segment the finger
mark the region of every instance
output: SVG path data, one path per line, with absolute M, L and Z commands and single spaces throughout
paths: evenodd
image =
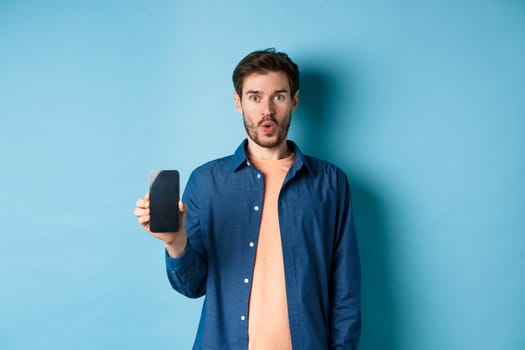
M 150 204 L 149 200 L 139 199 L 136 202 L 136 206 L 140 208 L 149 208 L 149 202 Z
M 145 215 L 143 216 L 139 216 L 138 218 L 138 222 L 143 225 L 148 224 L 150 220 L 150 216 L 149 215 Z
M 146 215 L 149 215 L 150 211 L 150 209 L 144 209 L 136 207 L 134 211 L 134 215 L 138 217 Z
M 145 200 L 148 201 L 150 200 L 150 194 L 151 193 L 147 192 L 144 197 Z

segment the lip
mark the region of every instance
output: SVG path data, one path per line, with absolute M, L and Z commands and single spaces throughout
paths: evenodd
M 276 128 L 276 124 L 272 121 L 263 121 L 265 122 L 261 123 L 260 128 L 265 134 L 270 134 L 274 132 Z

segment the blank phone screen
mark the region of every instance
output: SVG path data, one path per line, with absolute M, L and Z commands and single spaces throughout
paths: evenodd
M 180 191 L 179 172 L 175 170 L 152 170 L 150 174 L 150 230 L 156 233 L 177 232 L 179 229 L 179 211 L 178 206 Z

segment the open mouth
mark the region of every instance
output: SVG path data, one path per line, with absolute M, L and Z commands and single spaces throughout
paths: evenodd
M 272 128 L 274 124 L 272 121 L 267 121 L 263 122 L 261 126 L 263 126 L 261 127 L 268 130 Z
M 261 123 L 261 127 L 262 131 L 266 134 L 271 134 L 275 131 L 276 125 L 272 120 L 268 120 Z

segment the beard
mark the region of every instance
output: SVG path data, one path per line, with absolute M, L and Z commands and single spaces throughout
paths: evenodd
M 243 113 L 244 126 L 248 136 L 255 143 L 260 146 L 266 148 L 273 148 L 278 146 L 286 140 L 291 122 L 292 114 L 291 116 L 291 112 L 288 117 L 283 119 L 284 120 L 280 123 L 272 116 L 265 117 L 257 123 L 255 123 L 248 119 Z M 260 128 L 263 123 L 268 121 L 272 121 L 276 126 L 276 130 L 272 136 L 268 137 L 264 135 L 259 135 L 261 128 Z

